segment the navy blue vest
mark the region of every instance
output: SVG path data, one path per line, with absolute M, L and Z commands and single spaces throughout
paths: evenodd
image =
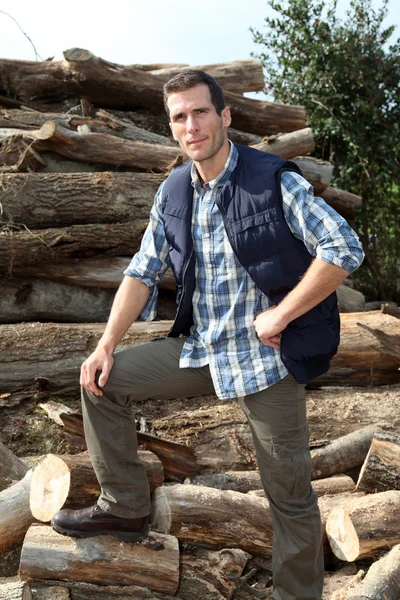
M 246 270 L 257 286 L 274 304 L 278 304 L 291 289 L 296 285 L 311 263 L 312 259 L 304 244 L 293 236 L 284 218 L 280 182 L 281 173 L 285 170 L 299 171 L 296 165 L 276 156 L 244 146 L 236 145 L 239 155 L 237 166 L 220 192 L 216 201 L 222 216 L 227 235 L 237 259 Z M 177 314 L 169 336 L 188 335 L 193 322 L 192 309 L 192 300 L 195 284 L 195 261 L 191 228 L 193 188 L 191 182 L 191 161 L 175 169 L 166 180 L 163 189 L 162 216 L 170 252 L 171 264 L 177 286 Z M 338 350 L 340 325 L 336 294 L 334 293 L 314 308 L 290 323 L 281 335 L 280 349 L 283 362 L 298 383 L 304 383 L 328 371 L 330 359 Z

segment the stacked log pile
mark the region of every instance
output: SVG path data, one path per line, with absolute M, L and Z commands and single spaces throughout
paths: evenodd
M 0 273 L 3 279 L 0 300 L 0 406 L 12 406 L 27 398 L 45 402 L 49 397 L 76 394 L 79 368 L 101 335 L 123 271 L 140 242 L 156 190 L 165 177 L 165 171 L 181 154 L 171 137 L 163 106 L 162 85 L 184 65 L 115 65 L 77 48 L 65 51 L 63 62 L 0 61 Z M 22 546 L 20 580 L 0 584 L 0 598 L 94 600 L 141 598 L 151 600 L 238 599 L 265 598 L 270 579 L 252 585 L 252 574 L 268 572 L 272 547 L 272 525 L 258 472 L 249 427 L 237 404 L 221 403 L 153 423 L 153 435 L 140 431 L 141 457 L 147 470 L 152 496 L 152 530 L 149 539 L 139 544 L 122 543 L 109 535 L 75 541 L 53 532 L 48 521 L 63 506 L 80 508 L 94 502 L 100 490 L 85 449 L 81 415 L 63 408 L 57 418 L 76 455 L 49 455 L 21 460 L 0 444 L 0 553 Z M 312 449 L 314 487 L 320 497 L 326 563 L 380 558 L 350 598 L 397 598 L 400 502 L 400 433 L 370 426 Z M 236 63 L 200 66 L 217 78 L 224 87 L 233 118 L 230 139 L 295 161 L 320 196 L 350 221 L 361 206 L 361 198 L 330 186 L 332 166 L 309 156 L 316 149 L 312 132 L 305 124 L 305 109 L 246 98 L 243 93 L 264 89 L 263 73 L 259 61 L 240 61 Z M 400 383 L 400 321 L 392 314 L 364 311 L 364 297 L 346 285 L 338 291 L 342 315 L 342 343 L 329 372 L 310 385 L 385 385 Z M 174 311 L 174 279 L 169 272 L 160 284 L 159 322 L 133 324 L 120 345 L 138 344 L 168 332 Z M 222 412 L 223 427 L 213 425 Z

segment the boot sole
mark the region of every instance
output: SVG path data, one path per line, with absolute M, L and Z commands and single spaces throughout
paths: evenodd
M 149 526 L 139 532 L 128 532 L 108 530 L 93 531 L 79 531 L 62 528 L 51 523 L 54 530 L 63 535 L 77 538 L 81 538 L 94 537 L 100 535 L 112 535 L 117 537 L 120 541 L 131 542 L 137 542 L 141 541 L 147 537 L 149 533 Z

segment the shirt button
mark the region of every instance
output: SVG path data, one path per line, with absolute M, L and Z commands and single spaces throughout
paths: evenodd
M 210 300 L 213 300 L 214 297 L 213 294 L 209 294 L 208 297 Z
M 210 238 L 210 234 L 209 233 L 205 233 L 204 236 L 206 238 Z
M 210 347 L 212 348 L 209 349 L 210 353 L 214 353 L 214 348 Z

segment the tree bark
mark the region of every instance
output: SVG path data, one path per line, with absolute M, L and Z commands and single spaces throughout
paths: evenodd
M 116 256 L 125 254 L 132 255 L 138 250 L 142 236 L 147 224 L 147 220 L 138 219 L 126 223 L 74 225 L 66 228 L 59 228 L 13 232 L 4 228 L 0 233 L 0 273 L 9 275 L 13 274 L 13 265 L 30 265 L 48 262 L 66 262 L 78 258 L 91 257 L 97 253 L 110 256 Z
M 20 459 L 0 442 L 0 492 L 2 491 L 14 483 L 22 479 L 25 475 L 28 469 L 24 462 Z
M 26 582 L 11 582 L 9 583 L 4 583 L 0 584 L 0 600 L 32 600 L 32 593 L 29 584 Z
M 20 577 L 31 580 L 52 579 L 76 582 L 80 581 L 103 585 L 140 585 L 159 592 L 173 594 L 177 591 L 179 580 L 179 551 L 178 542 L 175 537 L 152 533 L 144 542 L 135 544 L 122 543 L 113 536 L 102 536 L 77 540 L 57 533 L 49 526 L 35 525 L 28 530 L 21 552 Z
M 33 582 L 32 587 L 35 593 L 34 600 L 109 600 L 114 597 L 117 600 L 186 600 L 176 595 L 172 595 L 163 593 L 158 593 L 146 587 L 135 585 L 98 585 L 85 582 L 81 582 L 50 580 L 40 580 L 40 583 Z M 53 593 L 56 588 L 58 594 L 61 594 L 60 589 L 63 588 L 67 595 L 51 596 L 47 590 L 51 589 Z
M 357 489 L 369 492 L 380 492 L 390 490 L 400 490 L 400 434 L 386 431 L 377 431 L 374 436 L 367 456 L 361 470 L 357 483 Z
M 238 94 L 255 91 L 260 91 L 264 90 L 265 84 L 261 60 L 250 59 L 225 63 L 188 67 L 191 69 L 199 69 L 204 71 L 216 79 L 224 90 Z M 187 65 L 183 66 L 173 66 L 147 71 L 164 83 L 176 75 L 188 69 Z
M 311 128 L 306 128 L 289 133 L 276 135 L 264 138 L 260 143 L 253 145 L 254 148 L 263 151 L 289 159 L 295 158 L 297 156 L 303 156 L 314 152 L 315 148 L 315 142 L 313 133 Z
M 79 508 L 89 506 L 95 503 L 100 493 L 100 487 L 88 455 L 71 455 L 57 456 L 49 454 L 40 459 L 34 469 L 31 483 L 29 504 L 32 514 L 37 520 L 48 523 L 61 508 Z M 150 489 L 152 491 L 163 484 L 164 476 L 162 464 L 155 454 L 145 451 L 139 451 L 139 457 L 142 461 L 146 470 Z
M 39 584 L 34 584 L 32 587 L 34 600 L 71 600 L 70 591 L 67 587 L 57 586 L 50 584 L 48 586 Z
M 350 591 L 346 597 L 346 600 L 376 600 L 380 599 L 389 600 L 398 600 L 399 596 L 400 580 L 400 543 L 392 548 L 390 552 L 370 566 L 367 574 L 362 582 Z
M 181 542 L 211 546 L 220 548 L 224 547 L 239 548 L 252 554 L 265 554 L 270 555 L 272 551 L 272 524 L 269 513 L 268 504 L 265 499 L 243 494 L 239 492 L 212 489 L 208 487 L 177 484 L 159 488 L 154 493 L 151 519 L 152 525 L 156 530 L 176 536 Z
M 5 225 L 22 224 L 29 228 L 52 228 L 82 224 L 101 223 L 119 223 L 137 220 L 147 220 L 152 206 L 155 193 L 164 178 L 152 174 L 142 173 L 125 173 L 104 172 L 100 173 L 55 173 L 3 174 L 2 179 L 1 197 L 2 209 L 0 223 Z
M 355 431 L 342 437 L 336 439 L 324 446 L 317 448 L 311 449 L 312 465 L 312 479 L 320 479 L 343 473 L 362 465 L 367 455 L 372 440 L 377 429 L 376 425 L 371 425 Z
M 339 559 L 350 562 L 368 557 L 374 557 L 382 548 L 394 546 L 398 541 L 398 535 L 400 524 L 400 491 L 388 491 L 369 495 L 362 498 L 351 499 L 346 506 L 334 508 L 329 515 L 326 524 L 326 530 L 332 550 Z
M 173 481 L 177 482 L 182 481 L 186 478 L 194 476 L 198 474 L 200 470 L 194 450 L 190 447 L 172 440 L 165 439 L 142 432 L 137 433 L 139 444 L 156 455 L 161 462 L 164 470 L 164 476 L 167 481 Z
M 359 323 L 359 326 L 372 334 L 380 344 L 379 348 L 382 353 L 389 355 L 399 360 L 400 360 L 400 340 L 395 334 L 393 335 L 389 332 L 382 330 L 378 327 L 371 327 L 368 325 L 363 323 Z
M 26 474 L 23 479 L 4 490 L 0 494 L 0 555 L 19 545 L 22 541 L 29 527 L 35 520 L 31 513 L 29 506 L 29 497 L 32 472 L 30 469 Z
M 80 365 L 95 348 L 104 330 L 104 324 L 78 324 L 30 323 L 28 324 L 6 325 L 0 326 L 0 360 L 1 370 L 0 389 L 7 391 L 21 388 L 32 383 L 36 377 L 41 376 L 49 378 L 49 389 L 58 389 L 74 384 L 78 385 Z M 147 342 L 154 338 L 167 334 L 171 325 L 171 321 L 160 321 L 151 323 L 138 322 L 133 325 L 122 339 L 120 347 Z
M 292 159 L 292 160 L 300 169 L 304 178 L 313 186 L 315 195 L 321 194 L 328 186 L 331 180 L 333 172 L 333 165 L 329 162 L 311 157 L 298 156 Z
M 354 219 L 362 205 L 362 198 L 349 192 L 336 188 L 328 186 L 321 194 L 321 197 L 340 214 L 346 219 L 350 220 Z
M 0 62 L 0 93 L 7 96 L 16 97 L 28 104 L 31 98 L 56 101 L 69 97 L 78 98 L 87 97 L 94 105 L 128 110 L 137 107 L 145 107 L 156 112 L 163 111 L 163 83 L 155 76 L 145 72 L 107 62 L 82 49 L 74 48 L 64 52 L 65 61 L 41 62 L 15 61 L 4 59 Z M 226 101 L 231 108 L 234 128 L 262 135 L 298 130 L 305 127 L 305 107 L 278 104 L 245 98 L 239 95 L 226 92 Z

